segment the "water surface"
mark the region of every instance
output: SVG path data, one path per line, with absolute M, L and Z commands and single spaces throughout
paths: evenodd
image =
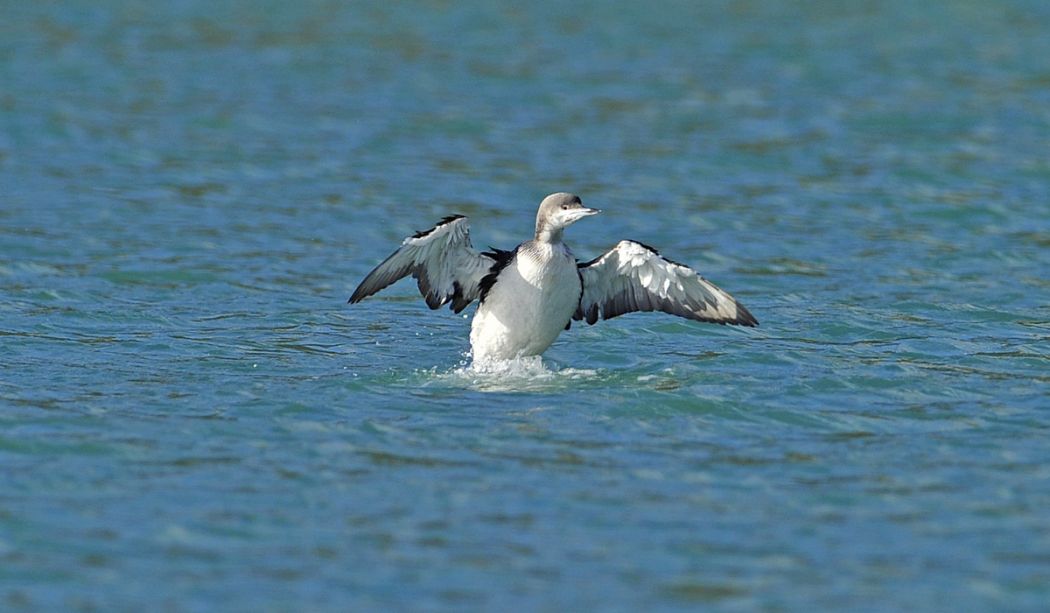
M 1050 10 L 1043 2 L 821 3 L 490 3 L 481 8 L 444 3 L 222 2 L 132 3 L 114 0 L 8 5 L 0 25 L 0 604 L 3 610 L 673 610 L 1039 610 L 1050 598 L 1050 449 L 1047 444 L 1050 235 Z M 537 365 L 490 377 L 465 369 L 470 318 L 428 310 L 407 281 L 360 305 L 344 304 L 355 284 L 405 236 L 452 212 L 471 215 L 475 245 L 509 248 L 529 234 L 538 200 L 563 189 L 606 211 L 571 228 L 566 237 L 586 260 L 628 237 L 655 245 L 736 295 L 763 323 L 757 330 L 707 326 L 654 314 L 635 314 L 566 332 Z

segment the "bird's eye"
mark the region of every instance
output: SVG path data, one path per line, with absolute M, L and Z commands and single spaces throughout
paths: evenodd
M 567 204 L 563 204 L 562 206 L 561 204 L 561 209 L 564 210 L 568 210 L 569 206 Z

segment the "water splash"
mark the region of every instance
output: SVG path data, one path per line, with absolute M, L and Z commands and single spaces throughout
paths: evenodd
M 432 382 L 459 387 L 467 387 L 478 391 L 495 392 L 534 392 L 563 390 L 582 381 L 596 381 L 600 376 L 599 370 L 590 369 L 562 368 L 544 362 L 540 356 L 530 356 L 507 360 L 470 360 L 468 356 L 454 369 L 445 373 L 431 372 L 427 374 Z

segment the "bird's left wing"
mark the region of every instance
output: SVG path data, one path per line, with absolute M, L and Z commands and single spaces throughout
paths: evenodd
M 481 281 L 495 262 L 493 258 L 474 249 L 470 243 L 468 219 L 460 214 L 443 218 L 434 228 L 405 239 L 400 248 L 367 275 L 349 299 L 349 303 L 356 303 L 410 274 L 417 280 L 419 290 L 430 308 L 434 310 L 451 301 L 451 310 L 458 313 L 479 296 Z
M 699 321 L 757 327 L 758 322 L 742 304 L 688 267 L 663 258 L 656 250 L 635 241 L 623 240 L 606 253 L 591 262 L 577 264 L 583 287 L 579 306 L 573 317 L 593 325 L 599 318 L 608 319 L 633 311 L 659 311 Z

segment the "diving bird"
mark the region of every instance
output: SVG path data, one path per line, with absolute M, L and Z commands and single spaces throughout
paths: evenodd
M 534 237 L 509 251 L 497 249 L 480 253 L 471 246 L 467 216 L 448 215 L 429 230 L 417 232 L 366 276 L 350 297 L 349 303 L 356 303 L 409 275 L 417 280 L 418 288 L 431 310 L 447 304 L 457 314 L 475 300 L 479 301 L 469 334 L 474 361 L 505 360 L 542 354 L 573 321 L 585 320 L 588 324 L 636 311 L 660 311 L 698 321 L 756 327 L 759 323 L 742 304 L 686 266 L 661 257 L 656 250 L 640 242 L 623 240 L 605 254 L 587 262 L 579 262 L 563 240 L 563 231 L 570 225 L 601 210 L 585 207 L 578 196 L 568 193 L 553 193 L 542 200 L 537 213 Z

